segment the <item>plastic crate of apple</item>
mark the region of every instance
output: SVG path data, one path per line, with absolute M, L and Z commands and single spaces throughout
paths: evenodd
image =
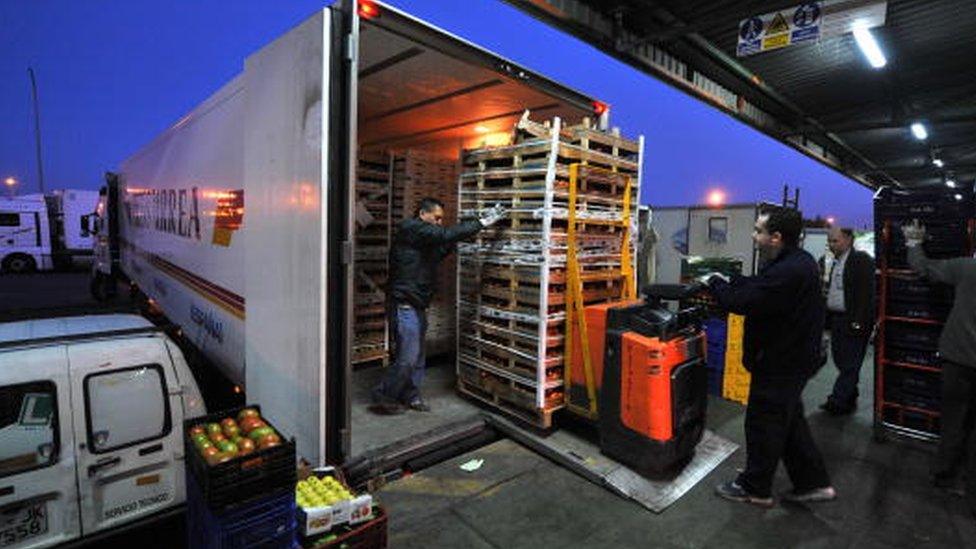
M 227 417 L 219 423 L 210 423 L 193 426 L 188 433 L 198 451 L 210 466 L 228 461 L 236 457 L 250 454 L 257 450 L 275 447 L 281 444 L 281 436 L 261 418 L 259 412 L 252 408 L 245 408 L 238 413 L 237 418 Z

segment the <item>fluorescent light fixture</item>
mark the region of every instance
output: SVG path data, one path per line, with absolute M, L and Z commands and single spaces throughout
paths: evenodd
M 867 59 L 871 66 L 876 69 L 882 68 L 887 64 L 887 60 L 879 45 L 868 28 L 861 26 L 853 28 L 853 35 L 858 46 Z
M 945 182 L 946 185 L 951 188 L 955 188 L 956 186 L 956 182 L 952 179 L 947 179 Z
M 935 158 L 934 160 L 933 158 L 933 164 L 937 167 L 941 168 L 944 166 L 944 162 L 940 159 L 939 158 Z
M 910 127 L 911 131 L 915 138 L 919 140 L 923 140 L 927 139 L 928 133 L 926 127 L 920 122 L 913 122 Z
M 955 194 L 954 196 L 955 200 L 960 201 L 964 198 L 963 197 L 961 194 Z

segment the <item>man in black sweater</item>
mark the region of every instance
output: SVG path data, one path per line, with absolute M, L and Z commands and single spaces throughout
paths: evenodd
M 430 407 L 423 399 L 420 391 L 425 369 L 424 343 L 427 325 L 426 312 L 435 291 L 436 271 L 439 262 L 453 251 L 456 242 L 470 237 L 504 217 L 507 213 L 498 206 L 487 211 L 480 219 L 463 222 L 451 227 L 443 227 L 443 205 L 438 199 L 424 198 L 420 203 L 415 217 L 404 220 L 398 224 L 390 252 L 389 296 L 390 300 L 390 332 L 393 337 L 394 360 L 372 392 L 374 412 L 385 414 L 402 414 L 406 407 L 419 411 L 429 411 Z
M 745 469 L 737 478 L 716 487 L 716 494 L 724 498 L 770 508 L 774 503 L 771 493 L 773 477 L 779 462 L 783 460 L 794 489 L 783 498 L 795 502 L 829 501 L 836 497 L 820 453 L 812 437 L 804 415 L 801 396 L 808 379 L 817 370 L 824 319 L 824 307 L 817 264 L 810 254 L 798 247 L 802 224 L 800 212 L 791 209 L 777 208 L 759 216 L 755 226 L 754 237 L 763 264 L 756 276 L 735 276 L 730 282 L 717 275 L 708 279 L 709 289 L 720 305 L 731 312 L 745 316 L 743 364 L 751 373 L 750 391 L 745 420 L 747 461 Z
M 827 308 L 827 326 L 830 331 L 831 351 L 834 363 L 839 372 L 831 394 L 820 408 L 834 415 L 848 414 L 856 410 L 859 376 L 874 322 L 874 263 L 869 255 L 853 248 L 853 230 L 846 228 L 832 228 L 828 235 L 828 245 L 834 257 L 827 265 L 829 274 L 825 293 Z

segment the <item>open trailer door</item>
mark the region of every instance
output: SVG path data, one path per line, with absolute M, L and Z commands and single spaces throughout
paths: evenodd
M 345 398 L 343 394 L 347 294 L 344 275 L 351 253 L 347 216 L 350 147 L 355 143 L 355 102 L 350 100 L 356 84 L 348 78 L 355 73 L 355 3 L 345 0 L 321 11 L 251 56 L 245 61 L 246 117 L 245 140 L 245 220 L 248 249 L 246 260 L 245 378 L 248 401 L 260 404 L 263 412 L 284 432 L 296 438 L 298 455 L 314 465 L 340 458 L 342 434 L 348 432 Z

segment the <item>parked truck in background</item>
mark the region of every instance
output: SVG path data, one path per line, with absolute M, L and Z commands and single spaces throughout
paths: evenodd
M 46 195 L 36 194 L 0 199 L 0 270 L 5 273 L 19 273 L 70 267 L 76 259 L 91 256 L 93 243 L 90 232 L 84 229 L 83 217 L 94 212 L 98 201 L 98 190 L 56 190 Z

